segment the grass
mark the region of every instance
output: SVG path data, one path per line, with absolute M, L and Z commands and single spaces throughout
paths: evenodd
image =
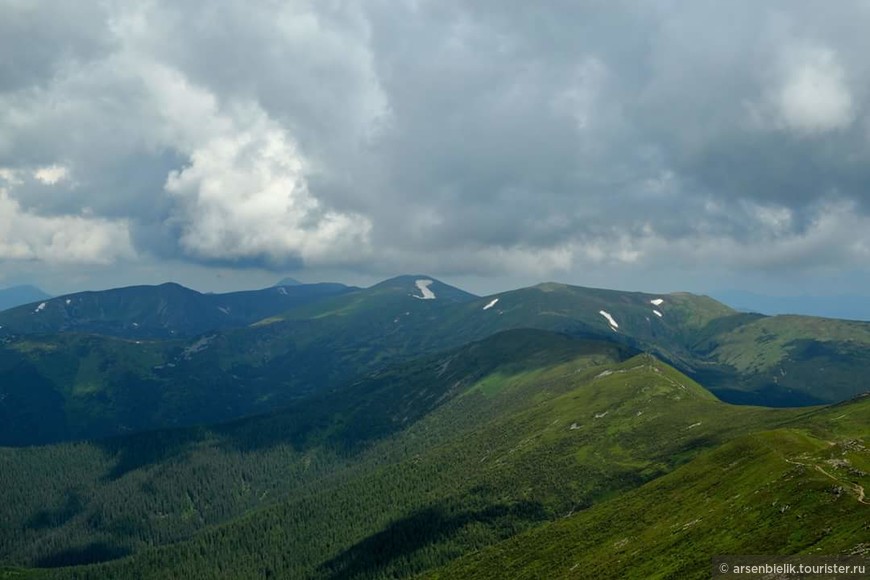
M 708 578 L 711 556 L 731 554 L 840 554 L 867 553 L 869 505 L 859 502 L 858 487 L 870 485 L 867 469 L 870 456 L 861 439 L 870 423 L 870 399 L 843 406 L 811 413 L 792 422 L 796 426 L 746 434 L 704 453 L 679 468 L 640 487 L 564 519 L 550 523 L 456 561 L 428 576 L 434 578 L 564 578 L 571 577 L 632 578 Z M 841 410 L 851 417 L 848 427 L 838 422 Z

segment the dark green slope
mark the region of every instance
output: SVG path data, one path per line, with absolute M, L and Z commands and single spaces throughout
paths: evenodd
M 870 414 L 870 396 L 810 413 L 785 424 L 782 428 L 739 437 L 700 456 L 663 477 L 568 518 L 541 527 L 461 559 L 429 576 L 438 579 L 457 578 L 709 578 L 712 555 L 767 554 L 868 555 L 870 528 L 870 503 L 864 494 L 870 483 L 870 450 L 866 447 Z
M 727 406 L 686 377 L 645 354 L 624 360 L 628 353 L 611 343 L 578 340 L 533 330 L 504 333 L 425 363 L 412 364 L 349 386 L 315 406 L 310 399 L 293 412 L 248 420 L 219 430 L 186 431 L 147 443 L 152 434 L 137 435 L 134 446 L 78 444 L 27 450 L 6 450 L 3 470 L 16 512 L 4 518 L 14 524 L 1 536 L 12 539 L 3 551 L 6 564 L 53 565 L 113 557 L 130 550 L 134 556 L 102 565 L 50 572 L 52 577 L 247 577 L 270 573 L 280 577 L 405 577 L 544 523 L 584 509 L 655 478 L 692 459 L 700 451 L 747 432 L 782 424 L 803 412 Z M 48 481 L 40 467 L 52 462 L 67 466 Z M 52 497 L 37 517 L 31 513 L 37 504 L 30 497 Z M 263 507 L 240 518 L 230 519 L 257 506 Z
M 0 313 L 0 332 L 5 335 L 68 332 L 94 333 L 129 338 L 173 338 L 197 335 L 207 331 L 245 326 L 264 318 L 307 303 L 348 292 L 353 289 L 340 284 L 319 284 L 292 286 L 281 286 L 260 290 L 218 294 L 203 294 L 173 283 L 156 286 L 136 286 L 109 290 L 77 293 L 35 302 Z

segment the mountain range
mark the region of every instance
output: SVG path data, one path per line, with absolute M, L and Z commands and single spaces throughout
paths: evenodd
M 224 295 L 200 294 L 173 284 L 57 296 L 0 313 L 0 523 L 0 578 L 203 578 L 226 577 L 377 578 L 708 577 L 711 555 L 746 553 L 867 555 L 870 399 L 870 324 L 830 319 L 741 313 L 708 297 L 684 293 L 654 294 L 585 288 L 552 283 L 479 297 L 424 275 L 397 277 L 368 288 L 306 284 Z

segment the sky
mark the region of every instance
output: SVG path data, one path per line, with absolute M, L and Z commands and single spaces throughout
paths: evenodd
M 424 273 L 482 294 L 546 281 L 635 290 L 714 292 L 727 289 L 776 294 L 869 294 L 870 260 L 870 1 L 690 1 L 675 2 L 456 0 L 210 0 L 0 0 L 0 287 L 29 282 L 54 293 L 174 280 L 204 292 L 264 287 L 287 275 L 308 282 L 327 280 L 366 285 L 398 274 Z

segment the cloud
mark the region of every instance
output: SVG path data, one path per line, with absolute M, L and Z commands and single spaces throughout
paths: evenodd
M 33 176 L 35 179 L 46 185 L 54 185 L 61 181 L 66 180 L 69 176 L 69 171 L 66 167 L 58 165 L 51 165 L 49 166 L 41 167 L 34 171 Z
M 855 109 L 852 96 L 847 84 L 845 72 L 831 49 L 817 47 L 802 47 L 787 57 L 785 79 L 773 97 L 779 118 L 783 126 L 801 133 L 818 133 L 847 128 L 855 119 Z
M 77 264 L 110 264 L 120 259 L 128 259 L 134 256 L 127 223 L 123 221 L 113 221 L 85 215 L 43 216 L 24 211 L 16 201 L 10 197 L 7 189 L 0 187 L 0 260 L 11 261 L 40 261 L 52 264 L 64 263 Z M 10 184 L 8 169 L 4 175 L 0 174 Z
M 281 127 L 271 121 L 258 108 L 239 112 L 236 118 L 212 123 L 224 129 L 195 146 L 190 155 L 191 165 L 169 174 L 165 190 L 179 202 L 170 219 L 181 231 L 180 243 L 185 252 L 197 258 L 224 260 L 263 258 L 278 265 L 293 257 L 319 264 L 341 263 L 365 257 L 371 224 L 363 216 L 327 210 L 310 194 L 306 180 L 307 161 L 301 156 L 296 145 Z
M 343 268 L 374 275 L 399 271 L 549 277 L 627 270 L 676 272 L 713 262 L 736 273 L 794 270 L 824 262 L 851 271 L 861 270 L 862 228 L 870 210 L 870 67 L 865 6 L 847 2 L 822 9 L 809 1 L 573 4 L 438 1 L 342 3 L 217 1 L 208 4 L 154 0 L 145 3 L 107 2 L 68 11 L 63 2 L 11 3 L 0 8 L 0 49 L 13 56 L 0 62 L 0 165 L 8 169 L 4 205 L 40 227 L 75 230 L 82 222 L 132 241 L 136 257 L 226 267 Z

